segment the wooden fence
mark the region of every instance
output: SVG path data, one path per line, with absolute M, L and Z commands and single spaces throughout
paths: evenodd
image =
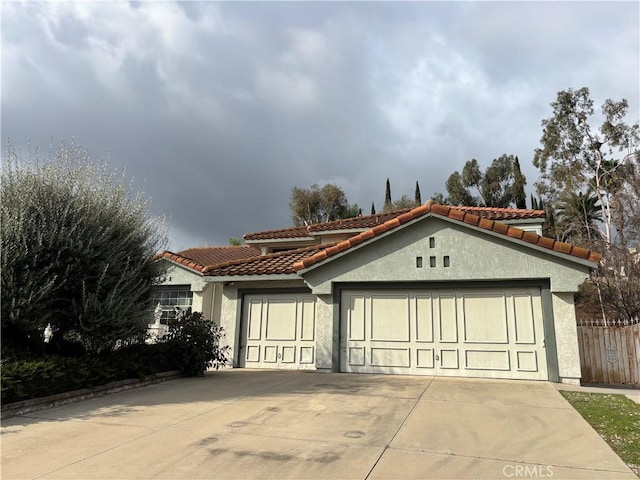
M 628 384 L 640 389 L 640 323 L 624 322 L 610 322 L 605 326 L 598 322 L 580 322 L 577 327 L 583 383 L 615 384 Z

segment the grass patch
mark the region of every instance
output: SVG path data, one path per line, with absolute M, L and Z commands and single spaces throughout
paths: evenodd
M 599 434 L 636 475 L 640 476 L 640 405 L 623 395 L 575 392 L 571 391 L 560 391 L 563 396 Z

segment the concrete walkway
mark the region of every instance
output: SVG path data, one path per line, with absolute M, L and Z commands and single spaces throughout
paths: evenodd
M 210 373 L 204 378 L 180 379 L 10 419 L 2 424 L 2 479 L 34 478 L 73 479 L 338 478 L 372 479 L 395 478 L 569 478 L 632 479 L 636 477 L 550 383 L 421 377 L 240 370 Z

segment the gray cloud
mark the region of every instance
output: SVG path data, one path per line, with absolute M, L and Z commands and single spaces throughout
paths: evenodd
M 230 236 L 289 225 L 288 201 L 291 187 L 331 181 L 342 185 L 350 199 L 368 212 L 372 200 L 381 208 L 386 178 L 390 176 L 394 198 L 412 194 L 415 181 L 420 181 L 423 198 L 443 189 L 447 176 L 473 157 L 485 165 L 504 152 L 518 154 L 531 187 L 537 175 L 530 161 L 541 134 L 540 121 L 551 114 L 549 104 L 560 89 L 588 86 L 597 105 L 607 98 L 628 98 L 633 119 L 639 118 L 639 53 L 638 3 L 579 2 L 375 3 L 170 3 L 37 3 L 3 4 L 2 29 L 2 135 L 18 145 L 32 144 L 46 150 L 51 139 L 74 138 L 99 159 L 109 154 L 112 166 L 126 169 L 153 199 L 154 213 L 168 215 L 173 249 L 206 244 L 226 244 Z

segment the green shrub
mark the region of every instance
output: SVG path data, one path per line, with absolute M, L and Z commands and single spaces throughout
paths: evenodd
M 226 365 L 228 361 L 227 354 L 230 346 L 221 346 L 220 341 L 224 336 L 224 329 L 215 325 L 213 321 L 206 319 L 198 312 L 187 311 L 178 315 L 175 320 L 170 326 L 165 342 L 173 352 L 179 368 L 184 375 L 189 376 L 203 375 L 206 369 L 213 366 L 217 369 Z
M 115 381 L 134 378 L 142 378 L 151 374 L 180 369 L 175 345 L 161 343 L 149 345 L 141 344 L 90 357 L 64 357 L 52 355 L 33 360 L 21 360 L 2 363 L 1 380 L 2 403 L 8 403 L 35 398 L 86 388 L 99 386 Z

